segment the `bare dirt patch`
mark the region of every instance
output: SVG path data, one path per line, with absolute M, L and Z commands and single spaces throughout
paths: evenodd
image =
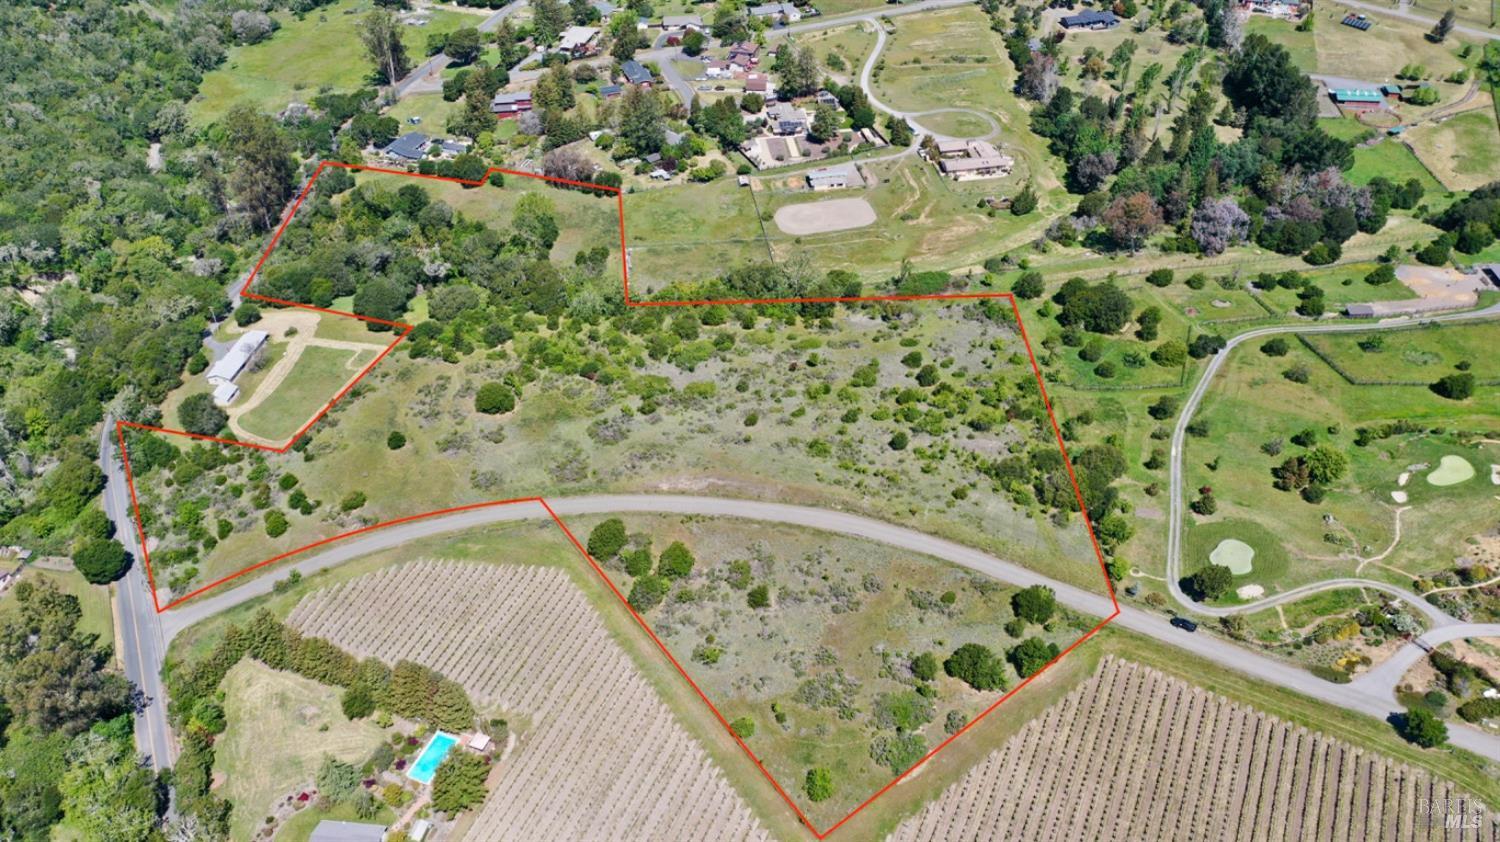
M 865 227 L 874 223 L 877 218 L 874 209 L 865 198 L 842 198 L 786 206 L 777 210 L 774 216 L 775 223 L 782 232 L 792 235 L 803 235 L 833 232 Z

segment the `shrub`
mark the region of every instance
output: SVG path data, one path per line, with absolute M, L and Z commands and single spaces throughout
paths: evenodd
M 751 718 L 742 716 L 734 720 L 730 726 L 732 731 L 738 736 L 743 739 L 747 739 L 753 736 L 756 730 L 754 721 Z
M 804 782 L 804 791 L 809 799 L 814 802 L 820 802 L 826 800 L 832 796 L 834 790 L 831 772 L 827 768 L 816 767 L 808 770 Z
M 950 676 L 962 680 L 976 690 L 987 691 L 1003 689 L 1005 685 L 1003 664 L 993 651 L 980 644 L 971 643 L 960 646 L 944 663 L 944 670 Z
M 490 770 L 489 764 L 478 755 L 465 751 L 456 751 L 449 754 L 435 772 L 432 782 L 432 797 L 431 804 L 433 808 L 452 815 L 482 802 L 486 795 L 485 783 Z
M 341 705 L 344 715 L 351 720 L 363 719 L 373 713 L 375 708 L 375 700 L 369 689 L 362 684 L 354 684 L 345 690 L 341 698 Z
M 1009 650 L 1008 658 L 1022 678 L 1029 677 L 1039 671 L 1060 653 L 1056 644 L 1047 642 L 1037 637 L 1031 637 Z
M 1034 585 L 1016 592 L 1011 599 L 1012 609 L 1018 618 L 1041 625 L 1046 623 L 1053 615 L 1055 608 L 1055 595 L 1051 588 L 1041 585 Z
M 626 530 L 622 520 L 618 518 L 610 518 L 597 525 L 590 533 L 587 544 L 588 554 L 596 559 L 603 560 L 610 559 L 620 552 L 627 542 Z
M 1471 373 L 1462 372 L 1445 376 L 1434 383 L 1430 387 L 1432 391 L 1440 396 L 1453 400 L 1464 400 L 1472 396 L 1475 386 L 1475 378 Z
M 1282 372 L 1285 379 L 1295 383 L 1304 384 L 1309 382 L 1311 373 L 1309 368 L 1300 362 L 1289 367 Z
M 931 652 L 925 652 L 913 658 L 910 665 L 913 675 L 921 681 L 931 681 L 936 677 L 939 667 L 936 657 Z
M 287 530 L 289 525 L 286 517 L 280 510 L 272 509 L 266 512 L 264 516 L 264 522 L 266 534 L 272 538 L 277 538 L 284 534 Z
M 660 576 L 644 575 L 636 579 L 627 598 L 629 605 L 637 611 L 642 612 L 648 611 L 661 603 L 664 599 L 670 588 L 669 582 Z
M 1448 736 L 1446 725 L 1431 712 L 1424 708 L 1407 708 L 1405 713 L 1397 716 L 1394 724 L 1398 734 L 1408 741 L 1424 748 L 1431 748 L 1446 743 Z
M 1165 367 L 1175 367 L 1183 365 L 1187 359 L 1188 351 L 1187 347 L 1181 340 L 1166 340 L 1151 351 L 1151 359 L 1159 365 Z
M 1043 276 L 1039 271 L 1026 271 L 1015 282 L 1012 287 L 1013 294 L 1019 299 L 1034 299 L 1039 297 L 1043 294 L 1045 287 Z
M 626 572 L 633 577 L 643 576 L 649 573 L 652 567 L 652 559 L 649 546 L 623 553 L 622 557 Z
M 1155 270 L 1148 274 L 1146 278 L 1146 282 L 1157 287 L 1164 287 L 1168 286 L 1173 282 L 1175 275 L 1174 270 L 1164 268 Z
M 1179 408 L 1179 401 L 1175 396 L 1163 395 L 1148 407 L 1148 414 L 1155 420 L 1165 420 L 1174 416 Z
M 961 711 L 957 710 L 950 710 L 945 717 L 944 729 L 947 734 L 952 735 L 963 729 L 968 723 L 968 716 Z
M 235 309 L 233 316 L 238 327 L 246 327 L 260 320 L 261 316 L 261 310 L 257 304 L 250 302 L 244 302 Z
M 398 431 L 391 431 L 388 436 L 387 441 L 388 450 L 398 450 L 405 446 L 406 441 L 406 437 Z
M 770 603 L 770 597 L 768 585 L 762 584 L 750 589 L 747 593 L 747 602 L 748 606 L 754 609 L 761 609 L 769 607 Z
M 1101 362 L 1094 367 L 1093 371 L 1096 376 L 1102 379 L 1111 379 L 1115 377 L 1117 373 L 1117 366 L 1112 362 L 1107 360 Z
M 98 585 L 115 581 L 124 574 L 129 565 L 129 557 L 123 545 L 117 540 L 106 538 L 93 537 L 84 540 L 74 551 L 73 558 L 76 568 L 88 582 Z
M 1274 337 L 1261 344 L 1260 351 L 1268 356 L 1277 357 L 1286 355 L 1289 351 L 1289 344 L 1286 339 L 1279 337 Z
M 1390 264 L 1382 264 L 1370 272 L 1364 277 L 1364 281 L 1368 284 L 1375 285 L 1383 285 L 1394 281 L 1396 277 L 1394 266 Z
M 689 576 L 695 563 L 694 557 L 682 542 L 675 540 L 662 554 L 658 563 L 658 574 L 665 579 L 680 579 Z
M 494 415 L 511 411 L 515 405 L 515 396 L 511 389 L 503 383 L 495 382 L 489 382 L 480 387 L 475 396 L 475 410 L 485 414 Z
M 363 507 L 367 501 L 367 497 L 364 492 L 355 490 L 349 493 L 340 501 L 340 509 L 344 512 L 351 512 Z
M 1480 698 L 1465 703 L 1457 708 L 1457 714 L 1467 722 L 1477 723 L 1487 719 L 1500 718 L 1500 698 Z
M 903 450 L 908 446 L 909 438 L 906 432 L 902 431 L 897 431 L 891 438 L 888 443 L 890 449 L 898 451 Z

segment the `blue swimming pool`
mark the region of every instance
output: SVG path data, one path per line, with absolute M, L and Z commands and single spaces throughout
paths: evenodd
M 455 735 L 440 731 L 434 734 L 407 772 L 408 777 L 422 784 L 429 784 L 433 778 L 438 767 L 459 740 Z

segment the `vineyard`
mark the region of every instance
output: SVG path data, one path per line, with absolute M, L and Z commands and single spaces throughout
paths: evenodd
M 1263 714 L 1151 669 L 1107 658 L 1095 676 L 1052 707 L 889 836 L 889 842 L 940 842 L 998 839 L 1113 839 L 1500 840 L 1500 819 L 1446 781 Z
M 586 597 L 559 568 L 421 561 L 388 568 L 309 595 L 295 608 L 288 622 L 305 633 L 323 637 L 361 657 L 374 656 L 391 663 L 404 658 L 419 662 L 463 684 L 478 704 L 530 721 L 505 761 L 468 838 L 472 842 L 548 839 L 626 839 L 763 840 L 769 837 L 706 754 L 675 719 L 609 633 Z

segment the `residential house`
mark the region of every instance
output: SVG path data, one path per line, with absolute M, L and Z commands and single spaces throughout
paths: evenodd
M 530 91 L 519 91 L 517 92 L 497 92 L 492 99 L 491 111 L 502 119 L 513 117 L 532 110 L 532 95 Z
M 826 90 L 819 90 L 815 95 L 815 100 L 817 104 L 836 108 L 840 105 L 838 98 L 833 94 Z
M 627 83 L 640 86 L 644 88 L 650 88 L 654 77 L 650 70 L 636 60 L 628 60 L 621 63 L 621 71 Z
M 574 58 L 580 58 L 592 55 L 598 52 L 599 48 L 598 42 L 600 33 L 599 28 L 574 25 L 565 30 L 561 35 L 558 50 L 567 53 Z
M 418 161 L 425 157 L 432 140 L 424 133 L 412 132 L 399 137 L 380 150 L 382 155 L 388 159 L 399 161 Z
M 686 139 L 686 135 L 669 129 L 664 129 L 664 142 L 666 146 L 675 147 L 679 145 Z
M 792 2 L 779 2 L 761 5 L 753 6 L 749 9 L 751 17 L 769 20 L 772 24 L 781 23 L 791 24 L 801 20 L 802 14 Z
M 598 90 L 599 97 L 607 100 L 619 97 L 623 91 L 623 86 L 616 84 L 602 85 Z
M 616 6 L 606 0 L 590 0 L 589 6 L 599 13 L 600 20 L 604 22 L 608 22 L 617 10 Z
M 769 78 L 766 74 L 756 73 L 749 73 L 745 78 L 745 89 L 746 93 L 756 93 L 761 95 L 766 98 L 770 97 L 772 90 L 772 84 Z
M 751 42 L 743 42 L 730 47 L 726 56 L 726 60 L 743 68 L 747 69 L 755 67 L 759 60 L 759 46 Z
M 233 402 L 237 397 L 240 391 L 239 386 L 231 382 L 226 382 L 215 386 L 212 392 L 212 399 L 215 405 L 222 407 L 227 406 Z
M 270 335 L 264 330 L 253 330 L 245 333 L 237 340 L 227 353 L 210 367 L 206 375 L 208 381 L 216 386 L 234 381 L 268 341 Z
M 1010 174 L 1014 166 L 1014 159 L 1001 153 L 994 145 L 982 140 L 955 140 L 938 142 L 939 158 L 938 165 L 941 172 L 957 181 L 997 178 Z
M 768 126 L 777 135 L 795 135 L 804 134 L 809 130 L 810 120 L 806 111 L 789 103 L 778 103 L 768 111 Z
M 467 152 L 470 146 L 470 142 L 462 139 L 443 138 L 436 141 L 442 158 L 450 158 Z
M 732 65 L 726 61 L 710 61 L 705 63 L 705 75 L 707 78 L 718 79 L 730 78 L 733 74 Z
M 1076 29 L 1099 30 L 1111 29 L 1117 26 L 1121 20 L 1111 11 L 1087 10 L 1075 15 L 1065 16 L 1060 19 L 1061 25 L 1066 29 L 1072 30 Z
M 661 25 L 662 30 L 685 32 L 689 30 L 694 30 L 701 33 L 707 32 L 708 28 L 705 24 L 701 15 L 697 14 L 685 14 L 681 15 L 667 15 L 663 17 Z

